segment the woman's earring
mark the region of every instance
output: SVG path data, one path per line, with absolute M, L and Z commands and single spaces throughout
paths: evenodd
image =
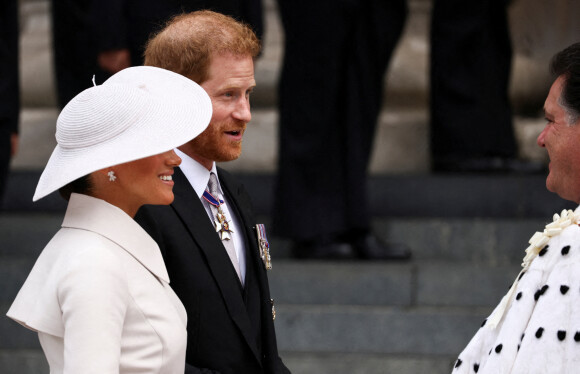
M 118 178 L 115 175 L 114 171 L 110 171 L 108 172 L 109 180 L 109 181 L 113 182 Z

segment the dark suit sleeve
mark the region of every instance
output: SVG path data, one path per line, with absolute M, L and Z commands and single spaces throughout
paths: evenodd
M 266 372 L 274 374 L 290 374 L 290 371 L 284 364 L 278 353 L 277 345 L 277 341 L 274 324 L 271 315 L 270 293 L 267 272 L 263 266 L 260 259 L 255 257 L 259 251 L 258 246 L 258 240 L 255 234 L 255 229 L 254 225 L 256 222 L 251 199 L 244 185 L 240 183 L 228 172 L 218 167 L 218 173 L 222 184 L 222 188 L 226 189 L 229 196 L 235 196 L 236 198 L 231 200 L 236 206 L 246 230 L 248 236 L 254 240 L 249 246 L 247 250 L 253 251 L 254 259 L 259 270 L 257 273 L 263 297 L 262 312 L 261 310 L 263 327 L 262 331 L 264 344 L 268 347 L 268 353 L 265 359 L 267 363 L 264 367 L 268 368 Z

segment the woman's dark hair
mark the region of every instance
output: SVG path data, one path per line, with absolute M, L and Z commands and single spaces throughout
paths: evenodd
M 562 75 L 565 80 L 562 90 L 560 103 L 568 113 L 569 117 L 569 124 L 575 123 L 580 117 L 580 43 L 575 43 L 555 55 L 552 59 L 550 65 L 550 70 L 556 79 Z
M 70 197 L 72 193 L 76 193 L 88 195 L 93 190 L 93 185 L 89 174 L 79 178 L 71 182 L 64 186 L 59 189 L 59 193 L 65 200 L 69 201 Z

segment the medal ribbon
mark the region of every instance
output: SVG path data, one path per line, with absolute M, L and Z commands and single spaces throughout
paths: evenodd
M 203 194 L 203 198 L 209 203 L 214 206 L 219 208 L 221 204 L 225 203 L 224 202 L 223 200 L 219 200 L 212 195 L 209 191 L 205 190 Z
M 259 232 L 259 237 L 264 240 L 267 245 L 268 243 L 265 230 L 265 226 L 262 224 L 258 224 L 256 225 Z

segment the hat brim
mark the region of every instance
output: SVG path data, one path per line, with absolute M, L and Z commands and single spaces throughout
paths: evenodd
M 41 176 L 32 201 L 40 199 L 79 178 L 101 169 L 159 154 L 183 145 L 204 131 L 208 125 L 212 114 L 211 100 L 205 91 L 194 82 L 178 74 L 159 68 L 142 66 L 126 69 L 118 73 L 105 82 L 102 86 L 92 87 L 77 96 L 63 109 L 57 121 L 57 139 L 59 138 L 58 127 L 65 122 L 70 126 L 71 122 L 77 123 L 81 132 L 88 121 L 93 128 L 99 124 L 94 121 L 125 121 L 122 131 L 106 138 L 106 134 L 93 133 L 91 137 L 81 141 L 81 146 L 64 146 L 59 142 L 52 154 Z M 108 101 L 91 106 L 81 100 L 84 92 L 100 89 L 113 91 Z M 125 92 L 130 92 L 131 97 L 124 99 Z M 117 96 L 116 89 L 125 91 Z

